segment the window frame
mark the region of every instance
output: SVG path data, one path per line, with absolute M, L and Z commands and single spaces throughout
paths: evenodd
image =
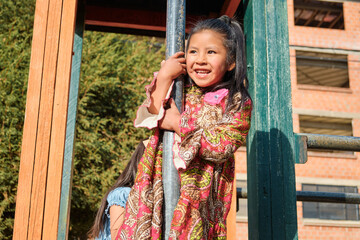
M 336 203 L 308 202 L 303 202 L 302 207 L 303 220 L 304 219 L 315 219 L 319 220 L 340 221 L 351 221 L 360 222 L 360 213 L 359 204 L 346 204 Z M 308 190 L 304 190 L 304 186 L 312 187 L 316 187 L 316 192 L 321 187 L 325 187 L 343 188 L 343 192 L 346 193 L 358 193 L 358 186 L 332 185 L 313 184 L 307 183 L 302 183 L 301 185 L 302 191 L 306 191 Z M 344 215 L 344 219 L 338 218 L 335 219 L 330 217 L 331 218 L 323 217 L 322 216 L 320 211 L 325 209 L 322 208 L 328 208 L 332 206 L 337 206 L 335 205 L 339 206 L 339 205 L 343 205 L 343 207 L 342 211 Z M 314 215 L 318 216 L 316 217 L 311 217 L 307 216 L 306 212 L 310 212 L 309 209 L 304 209 L 308 206 L 312 206 L 309 204 L 316 205 L 315 209 L 317 211 Z M 353 206 L 356 212 L 355 217 L 357 219 L 351 219 L 348 214 L 349 213 L 351 209 L 348 209 Z M 354 191 L 345 191 L 348 189 L 352 189 Z
M 351 92 L 350 78 L 349 73 L 349 66 L 348 53 L 341 53 L 327 52 L 312 50 L 295 49 L 295 61 L 296 85 L 300 88 L 306 89 L 306 88 L 323 90 L 328 91 L 332 89 L 340 91 Z M 345 76 L 342 78 L 337 76 Z M 323 74 L 319 75 L 319 72 Z

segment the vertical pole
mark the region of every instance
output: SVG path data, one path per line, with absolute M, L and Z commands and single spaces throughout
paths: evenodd
M 248 173 L 249 239 L 273 240 L 292 239 L 297 239 L 297 226 L 294 157 L 294 138 L 292 120 L 291 93 L 289 62 L 287 15 L 287 0 L 246 0 L 243 1 L 245 12 L 244 23 L 247 46 L 248 74 L 250 85 L 250 93 L 253 99 L 253 109 L 252 126 L 248 136 L 247 146 L 248 162 Z
M 61 194 L 59 216 L 59 221 L 57 239 L 68 239 L 68 234 L 70 213 L 71 193 L 73 165 L 75 134 L 75 130 L 77 110 L 78 96 L 82 51 L 85 14 L 85 8 L 83 0 L 79 0 L 77 9 L 74 41 L 73 50 L 73 54 L 69 95 L 68 110 L 65 145 L 64 152 L 64 162 L 62 174 Z
M 172 150 L 174 137 L 174 133 L 169 131 L 165 131 L 163 139 L 164 146 L 163 151 L 163 171 L 164 193 L 164 224 L 163 229 L 164 235 L 164 239 L 168 239 L 174 210 L 177 204 L 179 198 L 180 192 L 178 173 L 173 164 L 173 155 Z M 167 12 L 166 35 L 166 59 L 178 51 L 184 51 L 185 33 L 185 0 L 167 0 Z M 182 79 L 178 78 L 175 83 L 172 95 L 180 112 L 182 111 L 183 83 Z

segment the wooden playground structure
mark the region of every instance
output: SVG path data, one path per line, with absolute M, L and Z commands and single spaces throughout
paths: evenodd
M 13 239 L 17 240 L 30 239 L 67 239 L 69 225 L 73 152 L 83 34 L 84 30 L 92 30 L 167 37 L 167 56 L 181 49 L 189 24 L 197 20 L 212 17 L 242 15 L 244 20 L 244 29 L 247 45 L 248 75 L 250 82 L 250 93 L 254 101 L 252 125 L 247 142 L 248 165 L 249 239 L 297 239 L 297 226 L 295 176 L 295 163 L 305 163 L 310 136 L 301 136 L 293 133 L 289 63 L 287 16 L 287 6 L 285 0 L 226 0 L 194 1 L 168 0 L 167 9 L 162 1 L 147 1 L 135 0 L 131 1 L 67 0 L 36 0 L 34 29 L 21 157 Z M 228 240 L 235 234 L 235 209 L 228 219 Z M 359 138 L 349 139 L 356 144 L 355 149 L 359 148 Z M 183 24 L 178 30 L 179 19 L 182 19 Z M 338 138 L 332 142 L 339 142 Z

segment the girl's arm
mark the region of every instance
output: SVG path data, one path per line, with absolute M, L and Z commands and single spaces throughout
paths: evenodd
M 186 68 L 184 54 L 183 52 L 177 52 L 166 60 L 161 63 L 161 68 L 157 76 L 156 82 L 150 97 L 151 99 L 151 103 L 149 107 L 148 106 L 148 111 L 153 114 L 158 114 L 160 109 L 162 105 L 162 101 L 165 99 L 167 91 L 168 91 L 172 83 L 172 81 L 182 74 L 186 74 Z
M 116 237 L 118 232 L 124 221 L 124 216 L 125 210 L 123 207 L 116 205 L 114 205 L 110 207 L 110 225 L 111 239 L 114 240 L 115 240 Z

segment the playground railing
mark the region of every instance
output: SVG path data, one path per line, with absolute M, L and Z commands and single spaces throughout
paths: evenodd
M 311 134 L 295 134 L 295 140 L 297 144 L 295 145 L 297 150 L 296 163 L 307 163 L 307 149 L 335 150 L 343 151 L 347 151 L 360 152 L 360 137 L 344 136 L 331 135 Z M 360 194 L 356 193 L 348 193 L 326 192 L 300 191 L 296 191 L 296 197 L 297 201 L 314 202 L 340 203 L 355 204 L 360 204 Z M 242 198 L 247 198 L 247 188 L 237 188 L 237 199 Z M 237 204 L 237 211 L 238 209 L 238 202 Z

